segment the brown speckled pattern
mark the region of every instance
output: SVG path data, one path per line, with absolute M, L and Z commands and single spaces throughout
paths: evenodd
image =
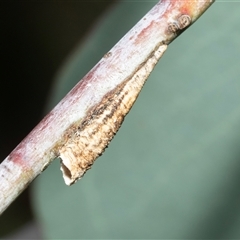
M 78 126 L 74 126 L 67 130 L 66 137 L 70 139 L 59 149 L 60 158 L 62 159 L 62 168 L 61 168 L 65 182 L 69 185 L 73 184 L 77 179 L 81 178 L 84 174 L 91 166 L 97 157 L 100 156 L 120 127 L 125 117 L 130 110 L 141 90 L 145 82 L 155 65 L 166 49 L 167 45 L 161 45 L 137 71 L 131 77 L 104 96 L 101 102 L 91 109 L 86 116 Z

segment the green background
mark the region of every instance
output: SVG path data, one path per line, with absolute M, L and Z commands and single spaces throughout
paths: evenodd
M 171 44 L 168 50 L 151 75 L 140 96 L 118 133 L 103 156 L 97 160 L 93 167 L 80 182 L 71 187 L 64 186 L 59 169 L 59 162 L 55 162 L 37 181 L 33 192 L 35 211 L 46 238 L 240 238 L 240 187 L 240 82 L 239 77 L 240 31 L 238 31 L 239 3 L 216 2 L 197 23 Z M 121 3 L 108 14 L 84 43 L 75 52 L 59 74 L 50 106 L 54 105 L 113 45 L 139 18 L 153 6 L 153 2 L 138 3 L 125 1 Z
M 61 175 L 59 161 L 55 161 L 35 182 L 32 191 L 34 214 L 42 231 L 44 238 L 53 239 L 119 238 L 123 239 L 138 238 L 183 238 L 240 238 L 240 101 L 239 58 L 240 52 L 239 3 L 217 1 L 199 20 L 170 45 L 167 51 L 149 78 L 132 110 L 126 118 L 120 130 L 104 154 L 95 163 L 82 180 L 70 187 L 65 186 Z M 50 110 L 144 14 L 157 2 L 137 2 L 123 1 L 107 12 L 91 32 L 69 58 L 58 73 L 50 100 L 46 111 Z

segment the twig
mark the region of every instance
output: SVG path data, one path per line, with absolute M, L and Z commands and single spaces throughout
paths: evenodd
M 66 185 L 71 185 L 84 175 L 94 162 L 97 157 L 101 155 L 104 150 L 120 127 L 125 116 L 131 108 L 149 75 L 166 49 L 168 44 L 172 41 L 196 20 L 214 1 L 208 0 L 162 0 L 151 10 L 107 53 L 103 57 L 99 62 L 66 96 L 33 130 L 9 155 L 0 166 L 0 213 L 2 213 L 21 192 L 58 156 L 62 159 L 61 168 Z

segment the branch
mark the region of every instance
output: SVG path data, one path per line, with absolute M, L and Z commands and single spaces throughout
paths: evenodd
M 107 53 L 103 57 L 93 68 L 63 99 L 30 133 L 10 154 L 0 165 L 0 214 L 4 211 L 19 194 L 57 157 L 61 158 L 61 169 L 65 183 L 71 185 L 81 178 L 94 162 L 97 157 L 101 155 L 118 130 L 141 90 L 147 78 L 171 42 L 202 15 L 202 13 L 214 2 L 210 0 L 162 0 L 157 4 Z

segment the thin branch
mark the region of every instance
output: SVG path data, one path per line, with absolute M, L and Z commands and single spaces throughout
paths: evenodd
M 62 159 L 61 168 L 66 185 L 71 185 L 84 175 L 94 162 L 97 157 L 101 155 L 120 127 L 125 116 L 131 108 L 149 75 L 167 48 L 167 45 L 171 42 L 196 20 L 214 1 L 208 0 L 162 0 L 157 4 L 121 39 L 65 97 L 30 133 L 10 154 L 0 165 L 0 214 L 4 211 L 19 194 L 57 157 Z

